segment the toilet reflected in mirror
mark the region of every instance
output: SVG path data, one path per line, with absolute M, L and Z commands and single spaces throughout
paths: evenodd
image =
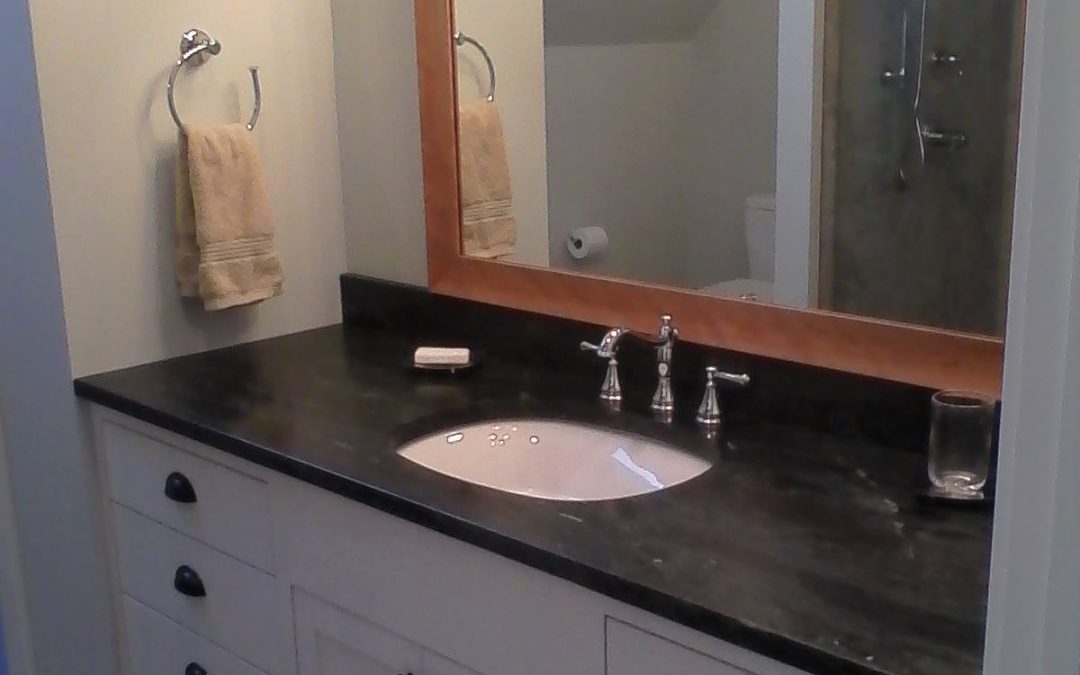
M 722 282 L 701 289 L 703 292 L 721 297 L 750 301 L 773 302 L 775 297 L 776 261 L 776 211 L 775 194 L 762 194 L 750 197 L 746 203 L 744 224 L 749 262 L 749 277 Z

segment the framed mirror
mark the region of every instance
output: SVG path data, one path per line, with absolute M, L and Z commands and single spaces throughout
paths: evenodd
M 653 330 L 660 313 L 673 313 L 685 339 L 712 346 L 930 387 L 999 392 L 1010 257 L 1023 33 L 1023 2 L 998 0 L 975 9 L 934 0 L 595 0 L 584 4 L 575 0 L 415 0 L 430 288 L 440 293 L 597 323 Z

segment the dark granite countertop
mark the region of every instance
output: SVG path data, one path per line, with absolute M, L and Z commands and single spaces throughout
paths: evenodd
M 595 398 L 598 373 L 588 372 L 588 380 L 490 355 L 481 370 L 463 379 L 426 379 L 405 370 L 413 346 L 398 338 L 338 326 L 81 379 L 75 385 L 80 396 L 539 569 L 813 673 L 888 673 L 894 675 L 975 675 L 981 671 L 991 521 L 988 513 L 943 509 L 916 498 L 924 466 L 920 455 L 749 417 L 736 418 L 713 443 L 720 458 L 713 470 L 688 483 L 650 496 L 600 503 L 553 503 L 505 494 L 443 477 L 396 456 L 399 443 L 447 425 L 509 414 L 568 417 L 607 422 L 677 441 L 705 442 L 685 420 L 669 431 L 633 409 L 614 417 Z

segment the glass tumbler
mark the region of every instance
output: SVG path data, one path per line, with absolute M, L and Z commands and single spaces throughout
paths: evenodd
M 943 497 L 961 499 L 980 499 L 988 477 L 996 406 L 996 400 L 980 394 L 968 392 L 942 391 L 932 397 L 932 424 L 929 445 L 928 473 L 935 492 Z

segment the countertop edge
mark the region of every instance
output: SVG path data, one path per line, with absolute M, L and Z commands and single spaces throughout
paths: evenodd
M 768 658 L 802 670 L 840 675 L 890 675 L 873 666 L 830 655 L 811 646 L 757 628 L 732 617 L 709 610 L 686 600 L 657 591 L 544 549 L 534 547 L 508 536 L 362 482 L 289 457 L 272 449 L 159 410 L 94 385 L 84 377 L 73 382 L 76 397 L 123 414 L 353 501 L 519 563 Z

